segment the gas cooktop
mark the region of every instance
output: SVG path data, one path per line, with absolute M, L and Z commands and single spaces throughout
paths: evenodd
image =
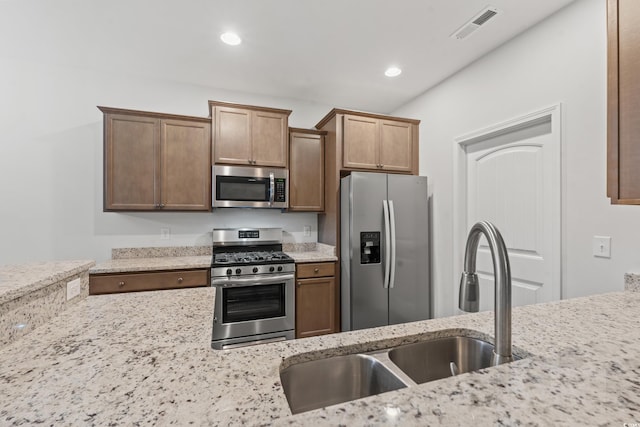
M 253 251 L 249 252 L 223 252 L 214 254 L 213 262 L 213 266 L 231 266 L 253 264 L 276 264 L 291 263 L 295 262 L 292 258 L 281 251 Z

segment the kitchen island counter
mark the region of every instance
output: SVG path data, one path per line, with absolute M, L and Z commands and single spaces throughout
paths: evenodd
M 479 313 L 223 351 L 210 349 L 214 288 L 189 289 L 90 296 L 20 340 L 0 349 L 0 378 L 3 390 L 0 425 L 54 424 L 59 425 L 186 425 L 192 421 L 196 425 L 344 425 L 385 424 L 408 425 L 583 424 L 616 424 L 640 422 L 640 386 L 637 379 L 640 368 L 640 293 L 628 291 L 517 308 L 513 311 L 513 344 L 517 351 L 534 355 L 509 364 L 292 416 L 278 378 L 281 364 L 356 351 L 369 351 L 439 335 L 467 331 L 480 336 L 493 336 L 493 313 Z

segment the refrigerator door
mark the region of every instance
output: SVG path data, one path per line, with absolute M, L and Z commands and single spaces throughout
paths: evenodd
M 393 210 L 395 214 L 395 259 L 391 260 L 394 266 L 394 276 L 390 279 L 394 286 L 389 289 L 389 324 L 394 324 L 427 319 L 431 317 L 430 269 L 429 260 L 429 228 L 427 178 L 422 177 L 388 174 L 388 200 L 393 202 Z
M 383 210 L 383 202 L 387 194 L 387 175 L 372 173 L 353 173 L 341 181 L 341 234 L 342 298 L 341 305 L 343 331 L 360 329 L 388 325 L 388 289 L 384 288 L 385 266 L 385 247 L 386 243 Z

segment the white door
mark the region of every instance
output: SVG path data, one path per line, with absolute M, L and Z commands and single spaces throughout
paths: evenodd
M 502 235 L 508 250 L 511 268 L 512 284 L 512 302 L 514 306 L 537 303 L 561 299 L 561 241 L 560 228 L 561 220 L 560 205 L 561 201 L 560 140 L 557 132 L 553 134 L 551 116 L 546 116 L 546 120 L 535 120 L 513 128 L 493 133 L 485 138 L 475 138 L 475 142 L 466 146 L 466 232 L 478 221 L 488 221 L 494 223 Z M 494 281 L 492 259 L 486 240 L 482 237 L 477 256 L 477 270 L 480 283 L 480 310 L 494 310 Z

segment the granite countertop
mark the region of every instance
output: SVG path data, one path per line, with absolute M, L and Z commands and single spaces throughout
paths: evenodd
M 186 256 L 164 257 L 136 258 L 131 258 L 113 259 L 102 262 L 89 270 L 90 274 L 122 273 L 131 272 L 157 271 L 164 270 L 173 270 L 210 268 L 212 259 L 211 255 L 206 256 Z
M 513 309 L 513 343 L 515 351 L 533 356 L 505 365 L 291 416 L 278 376 L 282 364 L 358 351 L 370 351 L 431 337 L 468 331 L 477 336 L 493 336 L 493 314 L 486 312 L 223 351 L 210 349 L 214 287 L 90 296 L 19 341 L 0 349 L 0 379 L 3 397 L 0 409 L 0 425 L 54 424 L 59 425 L 241 425 L 497 425 L 619 424 L 640 422 L 640 327 L 640 293 L 627 291 L 523 307 Z
M 68 277 L 86 270 L 96 263 L 91 260 L 75 260 L 69 261 L 38 262 L 25 264 L 0 266 L 0 304 L 10 301 L 53 284 L 66 277 Z
M 148 248 L 119 248 L 113 249 L 112 259 L 102 262 L 90 269 L 90 274 L 100 274 L 189 269 L 210 268 L 212 259 L 211 247 L 201 247 L 170 247 Z M 302 244 L 285 244 L 283 250 L 297 262 L 295 263 L 337 261 L 334 247 L 320 243 L 306 243 Z

